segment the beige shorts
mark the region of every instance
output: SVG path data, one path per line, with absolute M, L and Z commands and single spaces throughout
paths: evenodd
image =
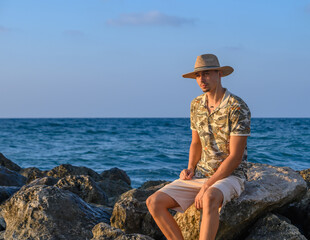
M 190 180 L 184 180 L 178 179 L 158 190 L 167 194 L 175 200 L 180 206 L 172 209 L 181 212 L 185 212 L 187 208 L 191 206 L 194 202 L 195 198 L 203 184 L 209 178 L 194 178 Z M 212 187 L 218 189 L 222 192 L 224 197 L 222 207 L 228 202 L 234 198 L 239 197 L 244 189 L 244 180 L 238 177 L 232 175 L 228 177 L 220 180 L 213 184 Z

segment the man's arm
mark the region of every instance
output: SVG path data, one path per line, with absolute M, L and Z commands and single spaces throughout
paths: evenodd
M 207 180 L 205 184 L 209 187 L 211 186 L 217 181 L 229 176 L 234 170 L 238 167 L 242 160 L 242 158 L 247 141 L 247 136 L 230 136 L 230 142 L 229 146 L 230 152 L 229 156 L 224 160 L 220 166 L 212 176 Z
M 216 171 L 204 184 L 197 195 L 196 196 L 195 201 L 195 205 L 198 209 L 201 208 L 202 204 L 202 199 L 204 194 L 207 190 L 210 187 L 217 181 L 229 176 L 239 165 L 241 163 L 243 155 L 247 140 L 247 136 L 230 136 L 230 147 L 229 145 L 230 152 L 229 156 L 224 160 L 220 166 Z
M 201 157 L 202 147 L 199 136 L 197 131 L 193 130 L 192 131 L 192 139 L 189 152 L 189 157 L 188 168 L 183 170 L 180 174 L 180 178 L 184 180 L 188 180 L 192 178 L 194 174 L 194 170 L 195 170 L 197 164 Z

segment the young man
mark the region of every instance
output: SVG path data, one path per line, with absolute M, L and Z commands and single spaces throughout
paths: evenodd
M 200 240 L 207 240 L 215 239 L 219 224 L 219 208 L 232 199 L 239 196 L 244 189 L 244 182 L 246 179 L 246 174 L 247 152 L 246 148 L 247 138 L 250 134 L 250 110 L 242 99 L 232 94 L 226 89 L 222 87 L 221 78 L 233 73 L 233 68 L 228 66 L 221 67 L 216 56 L 211 54 L 205 54 L 197 57 L 196 61 L 194 71 L 183 75 L 183 77 L 196 79 L 197 83 L 204 93 L 196 98 L 191 103 L 190 121 L 191 119 L 192 141 L 190 146 L 188 168 L 181 171 L 179 179 L 167 185 L 149 197 L 146 202 L 149 210 L 155 221 L 168 240 L 178 240 L 183 239 L 182 233 L 174 219 L 168 211 L 169 208 L 183 213 L 188 207 L 194 203 L 197 209 L 202 209 L 203 214 L 200 229 Z

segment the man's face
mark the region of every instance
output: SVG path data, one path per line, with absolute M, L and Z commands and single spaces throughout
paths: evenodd
M 202 90 L 204 92 L 208 92 L 216 89 L 217 85 L 220 83 L 221 71 L 211 70 L 209 71 L 196 72 L 196 80 L 199 86 Z

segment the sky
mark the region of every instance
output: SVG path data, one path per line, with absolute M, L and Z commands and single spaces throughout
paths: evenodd
M 309 98 L 310 78 L 310 0 L 220 0 L 214 1 L 202 0 L 53 0 L 0 0 L 0 118 L 95 117 L 189 117 L 190 101 L 202 93 L 195 80 L 182 78 L 182 74 L 193 71 L 196 57 L 201 54 L 212 53 L 218 56 L 221 65 L 232 66 L 235 70 L 233 74 L 222 79 L 223 86 L 243 99 L 251 109 L 252 117 L 310 117 L 310 102 Z

